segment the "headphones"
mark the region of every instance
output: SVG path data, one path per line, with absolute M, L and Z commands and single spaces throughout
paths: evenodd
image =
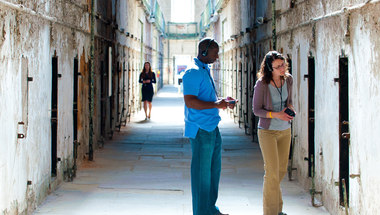
M 267 55 L 265 60 L 266 64 L 267 67 L 270 72 L 273 72 L 273 69 L 268 62 L 272 56 L 273 55 Z
M 273 67 L 269 62 L 269 60 L 272 64 L 273 62 L 273 61 L 277 59 L 281 59 L 285 61 L 285 59 L 282 54 L 276 51 L 270 51 L 266 54 L 265 59 L 265 64 L 269 71 L 272 72 L 273 72 Z
M 215 39 L 210 39 L 207 45 L 205 50 L 203 51 L 202 51 L 201 55 L 205 57 L 206 55 L 207 57 L 208 51 L 208 50 L 211 44 L 214 40 Z

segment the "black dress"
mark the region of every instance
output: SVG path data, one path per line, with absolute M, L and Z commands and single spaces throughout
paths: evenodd
M 142 101 L 147 101 L 152 102 L 152 100 L 154 92 L 153 87 L 153 83 L 156 83 L 156 77 L 154 72 L 152 72 L 152 76 L 150 78 L 149 75 L 145 73 L 141 73 L 139 79 L 139 83 L 143 83 L 142 86 Z M 144 83 L 142 82 L 146 80 L 150 80 L 150 83 Z

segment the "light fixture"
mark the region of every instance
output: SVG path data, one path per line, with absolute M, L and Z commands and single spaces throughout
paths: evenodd
M 214 23 L 218 21 L 219 17 L 219 15 L 216 11 L 214 14 L 211 14 L 210 21 L 210 23 Z
M 151 15 L 148 20 L 149 23 L 153 23 L 157 20 L 155 20 L 155 16 L 153 15 Z
M 260 25 L 264 23 L 264 18 L 262 17 L 257 17 L 256 20 L 256 22 Z
M 264 17 L 257 17 L 256 19 L 256 23 L 259 25 L 261 25 L 268 22 L 270 20 L 268 18 Z

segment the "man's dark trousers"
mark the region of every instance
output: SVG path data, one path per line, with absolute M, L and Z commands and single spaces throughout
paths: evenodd
M 190 142 L 192 147 L 191 176 L 192 197 L 193 203 L 193 215 L 210 215 L 219 214 L 219 209 L 215 206 L 218 195 L 218 191 L 221 169 L 221 135 L 217 126 L 213 131 L 209 132 L 202 129 L 199 129 L 195 138 L 190 138 Z

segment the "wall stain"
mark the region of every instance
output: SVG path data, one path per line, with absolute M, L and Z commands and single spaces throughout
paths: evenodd
M 6 38 L 6 36 L 5 23 L 2 25 L 0 25 L 0 34 L 1 32 L 0 39 L 0 48 L 1 48 Z M 2 17 L 1 15 L 1 19 L 4 19 L 3 15 Z

